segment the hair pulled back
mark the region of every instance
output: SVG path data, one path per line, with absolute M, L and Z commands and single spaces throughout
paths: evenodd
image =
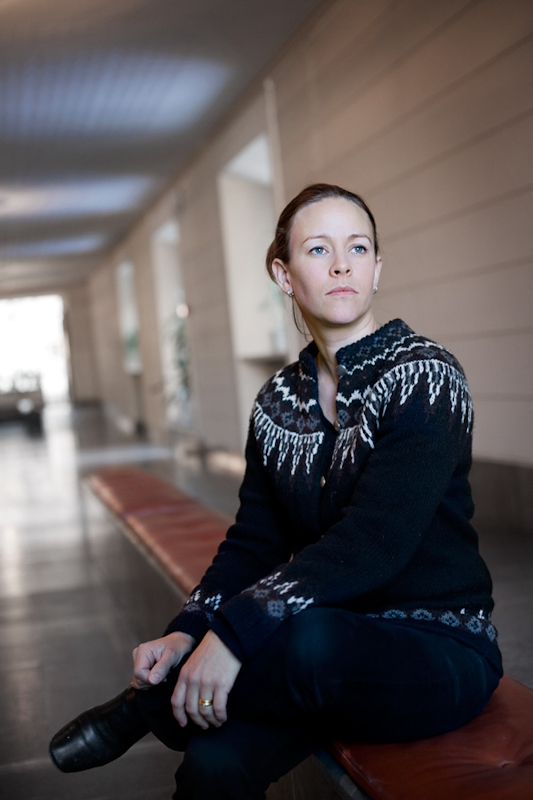
M 374 236 L 374 251 L 377 256 L 379 251 L 376 225 L 374 217 L 364 200 L 358 195 L 336 185 L 324 183 L 317 183 L 308 186 L 289 202 L 280 215 L 277 225 L 274 239 L 268 249 L 266 259 L 266 267 L 271 278 L 275 283 L 275 278 L 272 268 L 273 261 L 277 258 L 286 264 L 290 263 L 290 236 L 294 219 L 299 210 L 307 206 L 327 198 L 343 198 L 355 204 L 365 212 L 371 223 Z

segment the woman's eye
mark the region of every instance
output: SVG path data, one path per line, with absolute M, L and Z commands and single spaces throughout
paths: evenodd
M 363 254 L 367 252 L 367 249 L 365 245 L 359 244 L 353 246 L 353 251 L 357 253 L 358 254 Z
M 313 254 L 317 255 L 321 255 L 325 252 L 325 248 L 322 246 L 314 246 L 316 247 L 311 248 L 310 253 Z

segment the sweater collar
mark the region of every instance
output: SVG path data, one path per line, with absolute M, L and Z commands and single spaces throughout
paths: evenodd
M 341 373 L 340 377 L 348 373 L 353 373 L 354 369 L 359 369 L 366 363 L 374 365 L 385 360 L 392 348 L 393 343 L 403 336 L 412 336 L 414 332 L 407 324 L 400 319 L 390 321 L 372 333 L 338 350 L 336 356 Z M 307 347 L 302 350 L 299 357 L 301 373 L 305 378 L 317 381 L 316 358 L 319 350 L 313 340 Z

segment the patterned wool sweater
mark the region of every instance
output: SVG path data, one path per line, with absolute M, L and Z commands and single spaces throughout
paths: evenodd
M 302 350 L 299 360 L 274 375 L 260 391 L 253 409 L 246 451 L 247 466 L 240 494 L 241 507 L 226 539 L 198 587 L 166 631 L 184 630 L 199 639 L 212 628 L 242 661 L 253 657 L 287 617 L 313 607 L 338 607 L 459 638 L 487 656 L 499 668 L 501 663 L 490 615 L 493 606 L 489 573 L 479 554 L 477 536 L 469 521 L 474 511 L 468 478 L 471 463 L 472 405 L 464 373 L 455 358 L 443 347 L 413 332 L 402 320 L 395 320 L 366 337 L 338 351 L 337 425 L 330 424 L 319 407 L 315 343 Z

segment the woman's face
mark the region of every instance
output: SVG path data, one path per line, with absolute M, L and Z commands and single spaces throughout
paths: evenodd
M 303 208 L 294 217 L 290 238 L 290 264 L 285 264 L 278 259 L 273 262 L 273 269 L 279 285 L 285 292 L 292 291 L 308 326 L 313 335 L 326 328 L 346 328 L 348 335 L 352 330 L 356 333 L 373 319 L 371 307 L 373 289 L 377 284 L 381 267 L 381 259 L 375 255 L 373 229 L 367 214 L 354 203 L 343 198 L 326 198 Z

